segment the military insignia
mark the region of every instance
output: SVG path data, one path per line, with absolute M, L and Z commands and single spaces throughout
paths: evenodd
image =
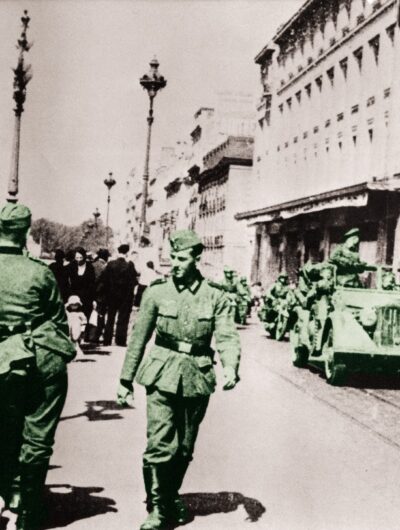
M 167 278 L 159 278 L 155 280 L 150 283 L 150 285 L 151 287 L 157 285 L 163 284 L 167 282 Z

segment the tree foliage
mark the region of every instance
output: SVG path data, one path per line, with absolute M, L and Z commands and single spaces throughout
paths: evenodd
M 101 219 L 98 219 L 96 224 L 91 220 L 87 220 L 77 226 L 69 226 L 49 220 L 45 218 L 40 218 L 32 222 L 31 233 L 32 237 L 35 242 L 41 245 L 41 249 L 42 253 L 51 253 L 59 248 L 65 251 L 71 250 L 80 245 L 88 251 L 96 252 L 101 247 L 106 248 L 106 228 Z M 108 228 L 109 241 L 111 245 L 113 233 L 111 228 Z

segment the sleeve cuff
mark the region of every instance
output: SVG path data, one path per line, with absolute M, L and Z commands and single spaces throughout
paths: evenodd
M 120 379 L 120 384 L 125 387 L 125 388 L 131 392 L 133 392 L 133 384 L 132 382 L 125 379 Z

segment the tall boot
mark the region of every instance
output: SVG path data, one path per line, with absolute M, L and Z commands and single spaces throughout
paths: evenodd
M 41 530 L 44 518 L 43 509 L 43 492 L 48 466 L 47 462 L 38 464 L 21 464 L 20 507 L 16 526 L 17 530 Z
M 168 520 L 168 508 L 171 502 L 170 484 L 171 478 L 171 463 L 163 463 L 154 465 L 146 466 L 148 468 L 144 472 L 147 481 L 147 485 L 145 484 L 149 489 L 152 510 L 140 528 L 140 530 L 163 530 L 166 528 Z
M 181 487 L 187 470 L 189 465 L 189 460 L 178 456 L 174 462 L 173 475 L 173 482 L 172 489 L 173 493 L 169 509 L 169 518 L 171 522 L 182 525 L 187 523 L 190 519 L 190 517 L 186 506 L 178 494 Z
M 151 489 L 152 491 L 152 475 L 151 466 L 150 466 L 144 462 L 142 470 L 143 474 L 143 478 L 145 487 L 146 497 L 145 504 L 146 502 L 146 509 L 149 514 L 152 510 Z

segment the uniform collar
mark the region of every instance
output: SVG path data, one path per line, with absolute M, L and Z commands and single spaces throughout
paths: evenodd
M 23 251 L 22 249 L 18 247 L 6 246 L 0 246 L 0 254 L 23 255 Z
M 178 292 L 182 292 L 183 290 L 188 289 L 194 294 L 198 289 L 202 283 L 203 279 L 203 278 L 199 271 L 196 277 L 195 277 L 193 281 L 190 285 L 186 285 L 182 283 L 180 283 L 172 277 L 173 281 L 173 282 Z

